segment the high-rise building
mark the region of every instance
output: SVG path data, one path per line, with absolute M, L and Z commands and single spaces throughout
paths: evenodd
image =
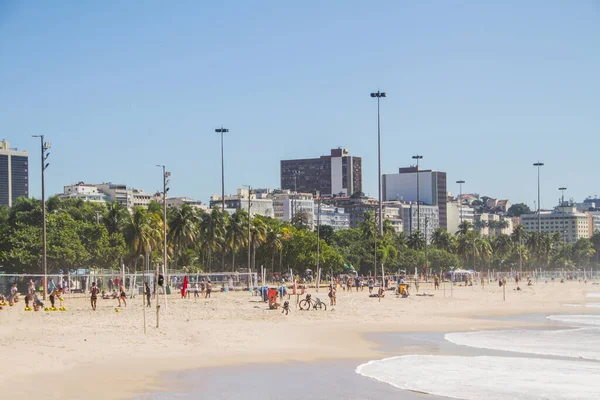
M 28 153 L 24 151 L 20 151 L 15 149 L 10 149 L 10 144 L 6 141 L 0 141 L 0 205 L 5 206 L 11 206 L 20 197 L 29 197 L 28 166 Z
M 281 189 L 301 192 L 305 192 L 327 196 L 335 195 L 350 196 L 356 193 L 362 192 L 362 161 L 361 157 L 350 156 L 348 149 L 332 149 L 330 155 L 317 158 L 306 159 L 284 160 L 280 162 Z
M 448 227 L 447 220 L 447 192 L 446 173 L 432 170 L 423 170 L 419 169 L 415 166 L 404 168 L 400 168 L 398 174 L 384 174 L 382 181 L 382 189 L 384 201 L 400 201 L 417 202 L 417 173 L 419 177 L 419 200 L 421 204 L 426 205 L 438 206 L 439 222 L 439 226 L 445 229 Z

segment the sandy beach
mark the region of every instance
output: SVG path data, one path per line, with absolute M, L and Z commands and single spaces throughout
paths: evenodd
M 390 293 L 380 300 L 368 297 L 368 290 L 347 292 L 338 291 L 338 304 L 325 312 L 292 310 L 286 317 L 280 310 L 268 310 L 267 305 L 248 292 L 213 293 L 212 299 L 181 299 L 179 295 L 170 295 L 167 307 L 162 306 L 160 314 L 160 328 L 156 329 L 155 307 L 149 308 L 146 313 L 147 331 L 144 335 L 142 297 L 128 300 L 128 306 L 119 313 L 115 312 L 117 300 L 98 300 L 98 311 L 92 311 L 86 298 L 65 298 L 66 312 L 25 312 L 23 302 L 0 311 L 0 357 L 4 362 L 0 380 L 5 395 L 33 396 L 43 394 L 44 399 L 73 399 L 85 397 L 89 399 L 117 399 L 130 398 L 141 392 L 161 387 L 160 373 L 204 367 L 295 361 L 311 361 L 333 359 L 363 359 L 383 357 L 381 350 L 364 335 L 376 332 L 445 332 L 494 329 L 533 323 L 524 321 L 484 317 L 533 313 L 578 313 L 593 312 L 599 309 L 571 306 L 585 303 L 586 292 L 599 291 L 598 286 L 576 282 L 556 283 L 540 283 L 517 292 L 513 283 L 509 283 L 506 292 L 506 301 L 502 301 L 502 290 L 497 284 L 469 287 L 454 286 L 451 298 L 449 283 L 444 290 L 434 291 L 431 284 L 421 284 L 420 292 L 435 293 L 434 297 L 416 297 L 414 291 L 409 298 L 400 299 Z M 323 287 L 317 295 L 314 289 L 307 291 L 323 300 L 327 300 L 327 292 Z M 295 306 L 294 296 L 290 302 Z

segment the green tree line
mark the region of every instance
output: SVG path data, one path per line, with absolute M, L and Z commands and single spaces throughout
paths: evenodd
M 422 232 L 398 233 L 384 220 L 384 233 L 379 236 L 375 214 L 369 211 L 358 228 L 335 231 L 329 226 L 321 226 L 319 232 L 309 229 L 306 218 L 296 218 L 292 224 L 261 216 L 252 217 L 249 224 L 247 211 L 239 210 L 233 216 L 216 209 L 207 212 L 184 205 L 170 208 L 167 213 L 167 240 L 168 268 L 195 272 L 240 271 L 250 267 L 255 270 L 262 265 L 270 272 L 301 272 L 308 268 L 315 270 L 317 263 L 317 240 L 319 240 L 319 265 L 325 272 L 337 274 L 352 268 L 362 274 L 380 273 L 382 263 L 388 272 L 421 270 L 427 265 L 430 272 L 438 272 L 453 267 L 480 270 L 492 269 L 505 270 L 517 267 L 551 269 L 588 267 L 597 264 L 600 247 L 600 231 L 595 232 L 591 239 L 581 239 L 573 244 L 564 244 L 558 234 L 551 235 L 526 232 L 518 225 L 511 235 L 483 236 L 468 222 L 462 223 L 456 235 L 439 228 L 427 239 Z M 47 202 L 47 259 L 49 273 L 78 269 L 117 269 L 122 261 L 131 270 L 139 270 L 143 266 L 142 256 L 150 251 L 155 262 L 162 260 L 163 242 L 163 211 L 160 204 L 153 202 L 146 208 L 136 207 L 131 213 L 117 203 L 99 204 L 75 199 L 61 200 L 53 196 Z M 42 209 L 40 200 L 21 198 L 10 208 L 0 208 L 0 273 L 40 273 L 42 261 Z

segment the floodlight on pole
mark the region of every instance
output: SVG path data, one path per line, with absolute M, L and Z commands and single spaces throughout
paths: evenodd
M 48 284 L 47 279 L 47 249 L 46 226 L 46 215 L 45 192 L 45 170 L 49 167 L 50 163 L 45 162 L 50 154 L 48 151 L 51 147 L 51 142 L 44 142 L 44 135 L 32 135 L 32 137 L 40 139 L 41 151 L 41 172 L 42 218 L 42 240 L 43 244 L 42 264 L 42 268 L 44 272 L 43 295 L 43 299 L 45 300 L 47 296 L 47 288 Z
M 380 99 L 386 97 L 386 93 L 378 91 L 370 94 L 371 98 L 377 98 L 377 123 L 378 145 L 378 208 L 379 230 L 379 235 L 383 235 L 383 229 L 382 206 L 382 185 L 381 178 L 382 180 L 381 165 L 381 141 L 380 118 Z
M 424 158 L 423 157 L 422 155 L 416 155 L 411 157 L 413 158 L 411 159 L 416 159 L 416 163 L 417 163 L 416 167 L 417 189 L 417 230 L 420 231 L 420 196 L 419 169 L 419 160 Z M 411 222 L 411 226 L 412 228 L 412 224 Z

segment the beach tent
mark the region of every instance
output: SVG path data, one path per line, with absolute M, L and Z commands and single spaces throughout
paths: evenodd
M 473 270 L 456 269 L 456 270 L 449 271 L 452 277 L 452 281 L 456 282 L 460 282 L 464 281 L 464 277 L 468 275 L 468 278 L 472 278 L 475 273 Z

